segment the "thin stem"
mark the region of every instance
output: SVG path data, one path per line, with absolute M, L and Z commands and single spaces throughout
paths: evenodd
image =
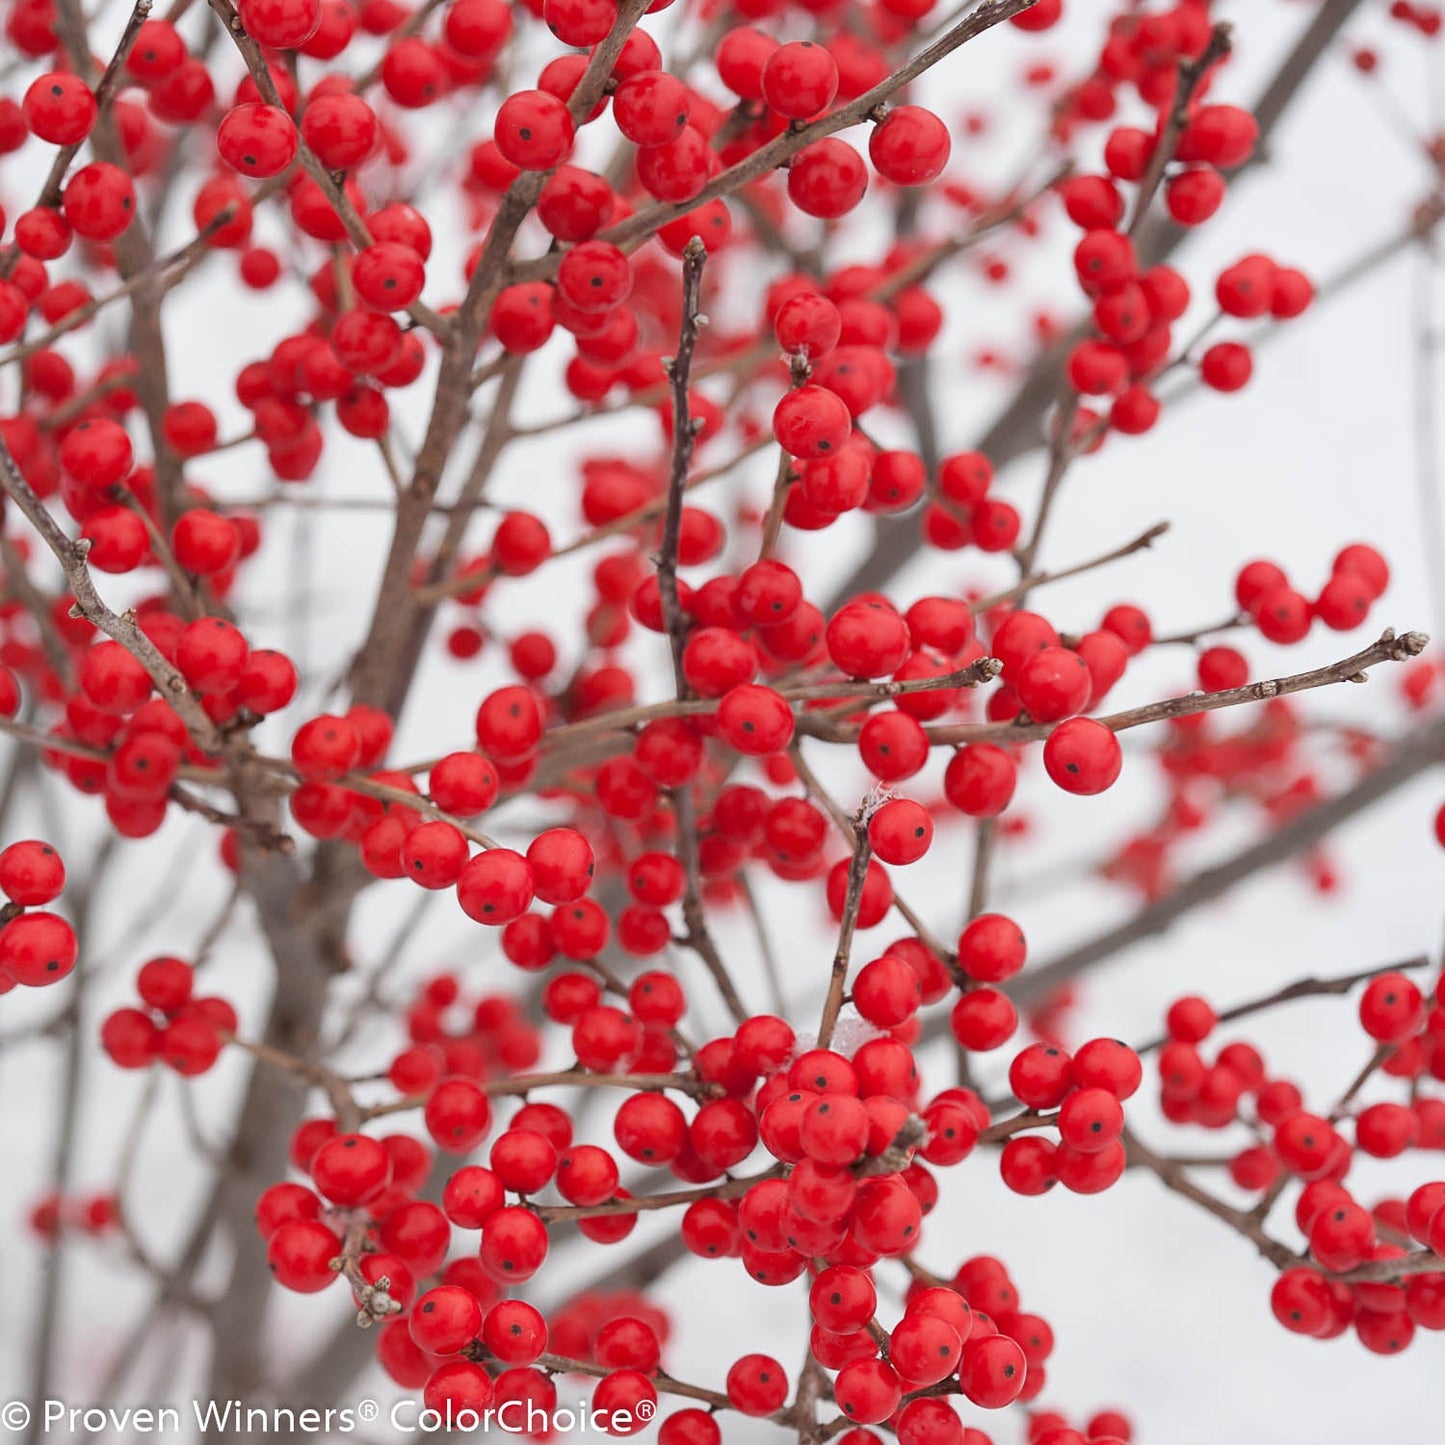
M 847 876 L 847 882 L 837 944 L 830 973 L 828 988 L 818 1032 L 818 1047 L 824 1049 L 829 1047 L 841 1008 L 850 961 L 853 938 L 857 927 L 863 892 L 871 859 L 871 848 L 866 825 L 867 814 L 866 805 L 852 822 L 853 850 Z
M 0 435 L 0 484 L 33 526 L 59 562 L 75 595 L 77 611 L 106 635 L 126 648 L 147 671 L 161 695 L 169 701 L 203 749 L 217 753 L 223 741 L 182 675 L 164 657 L 136 623 L 132 614 L 118 615 L 103 602 L 96 591 L 86 561 L 90 543 L 85 539 L 70 541 L 19 470 L 5 440 Z

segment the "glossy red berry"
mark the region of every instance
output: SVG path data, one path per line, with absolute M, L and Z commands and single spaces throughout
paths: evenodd
M 1088 718 L 1072 718 L 1060 724 L 1050 733 L 1044 744 L 1044 764 L 1050 778 L 1064 791 L 1086 796 L 1103 792 L 1113 785 L 1122 770 L 1122 750 L 1114 733 L 1104 725 Z
M 338 1277 L 331 1263 L 340 1257 L 342 1246 L 341 1238 L 317 1219 L 294 1219 L 280 1225 L 269 1237 L 266 1251 L 268 1267 L 279 1284 L 288 1289 L 302 1293 L 313 1293 L 323 1289 Z
M 44 906 L 60 896 L 66 880 L 65 865 L 58 851 L 51 844 L 38 840 L 26 840 L 13 843 L 0 851 L 0 889 L 11 902 L 26 907 Z
M 881 861 L 893 865 L 905 865 L 915 862 L 927 852 L 933 837 L 933 821 L 926 808 L 909 799 L 895 799 L 884 804 L 869 821 L 868 830 L 871 846 Z
M 392 1163 L 386 1151 L 378 1141 L 359 1134 L 337 1135 L 323 1146 L 311 1162 L 311 1172 L 318 1191 L 334 1205 L 360 1206 L 389 1186 L 392 1176 Z
M 848 1363 L 840 1370 L 834 1386 L 835 1398 L 844 1415 L 860 1424 L 876 1424 L 888 1419 L 898 1407 L 902 1392 L 902 1385 L 897 1373 L 888 1362 L 878 1359 L 866 1359 Z
M 29 987 L 43 987 L 60 981 L 73 971 L 78 957 L 78 942 L 72 926 L 58 915 L 38 911 L 24 913 L 5 924 L 0 931 L 0 974 L 14 983 Z
M 562 101 L 542 90 L 523 90 L 509 95 L 498 110 L 495 126 L 496 143 L 507 160 L 525 170 L 547 170 L 564 160 L 572 144 L 574 129 L 572 121 Z
M 625 137 L 641 147 L 665 145 L 676 139 L 686 126 L 691 108 L 691 99 L 686 86 L 675 77 L 660 69 L 640 72 L 625 79 L 613 95 L 613 116 Z
M 475 1297 L 466 1290 L 456 1286 L 443 1285 L 427 1291 L 417 1300 L 409 1315 L 409 1327 L 413 1341 L 430 1355 L 447 1355 L 457 1353 L 479 1333 L 482 1323 L 482 1311 Z
M 958 964 L 969 977 L 985 983 L 1003 982 L 1021 970 L 1026 960 L 1026 943 L 1023 933 L 1013 920 L 1001 914 L 984 914 L 973 919 L 964 929 L 958 943 Z
M 1027 1367 L 1023 1352 L 1014 1341 L 1001 1334 L 979 1339 L 972 1339 L 964 1346 L 960 1368 L 960 1379 L 963 1392 L 972 1403 L 986 1409 L 999 1409 L 1016 1399 L 1025 1386 Z
M 752 1416 L 766 1416 L 781 1408 L 788 1397 L 788 1381 L 786 1373 L 777 1361 L 766 1355 L 748 1354 L 735 1361 L 726 1375 L 726 1392 L 730 1403 L 742 1414 Z
M 912 186 L 926 184 L 941 174 L 949 159 L 951 143 L 947 128 L 933 112 L 916 105 L 905 105 L 894 108 L 874 129 L 869 138 L 869 156 L 881 176 L 899 185 Z
M 533 875 L 526 859 L 508 848 L 492 848 L 474 855 L 462 869 L 456 884 L 458 901 L 464 912 L 477 921 L 495 926 L 505 925 L 524 913 L 535 895 Z
M 280 107 L 259 103 L 250 103 L 235 107 L 222 120 L 217 132 L 217 146 L 222 157 L 231 168 L 244 175 L 262 178 L 277 175 L 289 165 L 297 152 L 299 138 L 295 125 Z
M 781 446 L 792 455 L 807 458 L 820 457 L 839 450 L 847 439 L 851 429 L 851 420 L 846 406 L 834 393 L 818 386 L 805 385 L 787 393 L 778 404 L 773 414 L 773 429 Z
M 60 71 L 40 75 L 27 87 L 22 106 L 25 120 L 33 134 L 42 140 L 58 146 L 76 145 L 85 139 L 95 124 L 98 109 L 94 94 L 79 76 Z
M 781 45 L 772 51 L 761 71 L 761 95 L 773 110 L 791 119 L 808 119 L 827 108 L 836 94 L 838 85 L 838 68 L 831 54 L 823 46 L 807 41 L 797 41 Z
M 806 147 L 796 155 L 788 172 L 788 194 L 795 205 L 806 214 L 823 219 L 836 219 L 846 214 L 859 204 L 867 188 L 867 169 L 859 153 L 845 142 L 829 137 Z
M 301 137 L 329 170 L 345 170 L 358 165 L 371 154 L 377 143 L 378 127 L 375 113 L 362 97 L 345 93 L 334 93 L 315 97 L 308 102 L 301 121 Z
M 1424 1002 L 1419 989 L 1405 974 L 1391 971 L 1371 980 L 1361 996 L 1359 1004 L 1359 1017 L 1365 1032 L 1378 1041 L 1385 1043 L 1398 1043 L 1418 1031 L 1424 1021 Z
M 128 228 L 134 218 L 136 206 L 135 192 L 129 176 L 118 167 L 105 162 L 94 162 L 75 171 L 63 190 L 62 203 L 65 219 L 77 234 L 91 241 L 105 242 L 114 240 Z
M 781 751 L 792 738 L 794 729 L 793 713 L 788 703 L 774 689 L 754 684 L 743 684 L 730 689 L 721 700 L 717 714 L 718 730 L 731 746 L 744 755 L 761 756 Z

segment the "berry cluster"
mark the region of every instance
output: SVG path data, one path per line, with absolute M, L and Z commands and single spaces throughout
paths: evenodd
M 1272 1291 L 1272 1306 L 1282 1325 L 1297 1333 L 1332 1339 L 1351 1328 L 1367 1350 L 1394 1354 L 1408 1347 L 1417 1329 L 1445 1329 L 1445 1278 L 1435 1272 L 1391 1278 L 1390 1263 L 1405 1259 L 1411 1239 L 1437 1254 L 1445 1239 L 1444 1188 L 1432 1182 L 1421 1185 L 1406 1202 L 1388 1199 L 1364 1207 L 1345 1184 L 1359 1156 L 1392 1160 L 1413 1150 L 1445 1149 L 1445 1100 L 1421 1087 L 1445 1078 L 1445 982 L 1438 983 L 1430 1002 L 1407 975 L 1393 969 L 1371 975 L 1357 1005 L 1361 1029 L 1375 1047 L 1381 1073 L 1409 1084 L 1409 1099 L 1357 1105 L 1352 1092 L 1327 1116 L 1308 1111 L 1297 1083 L 1269 1072 L 1262 1051 L 1244 1039 L 1225 1044 L 1210 1061 L 1199 1047 L 1213 1035 L 1221 1019 L 1205 998 L 1182 996 L 1168 1008 L 1166 1039 L 1157 1053 L 1161 1108 L 1168 1121 L 1222 1131 L 1243 1123 L 1257 1140 L 1223 1160 L 1235 1187 L 1272 1200 L 1294 1181 L 1302 1184 L 1293 1217 L 1305 1240 L 1305 1254 L 1296 1259 L 1286 1250 L 1275 1250 L 1283 1270 Z
M 66 882 L 66 870 L 60 854 L 51 844 L 36 839 L 12 843 L 0 852 L 0 890 L 8 901 L 0 909 L 0 995 L 18 986 L 37 988 L 53 985 L 67 977 L 76 966 L 79 947 L 74 928 L 63 918 L 44 907 L 58 899 Z
M 125 1007 L 112 1011 L 101 1024 L 100 1043 L 111 1060 L 123 1069 L 143 1069 L 159 1061 L 186 1078 L 206 1073 L 215 1063 L 227 1038 L 235 1032 L 238 1022 L 236 1011 L 223 997 L 196 995 L 193 965 L 181 959 L 167 956 L 151 959 L 139 968 L 134 985 L 142 1007 Z
M 99 1193 L 87 1195 L 65 1196 L 49 1194 L 38 1200 L 31 1208 L 28 1220 L 30 1229 L 43 1243 L 52 1244 L 64 1233 L 71 1231 L 90 1238 L 105 1238 L 116 1230 L 120 1221 L 118 1202 L 113 1194 Z
M 51 733 L 56 745 L 46 757 L 80 792 L 101 795 L 111 825 L 125 838 L 144 838 L 161 828 L 185 769 L 206 769 L 209 760 L 167 698 L 155 695 L 155 678 L 135 652 L 121 643 L 107 639 L 82 648 L 75 692 L 66 701 L 64 716 Z M 289 702 L 296 688 L 296 670 L 281 652 L 250 648 L 240 629 L 221 617 L 198 617 L 187 624 L 159 600 L 137 611 L 137 630 L 191 691 L 207 717 L 218 724 L 255 721 Z

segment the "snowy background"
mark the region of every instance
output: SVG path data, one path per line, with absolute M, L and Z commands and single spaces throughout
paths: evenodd
M 1441 451 L 1427 421 L 1445 400 L 1418 339 L 1442 324 L 1428 258 L 1406 253 L 1271 338 L 1244 394 L 1183 399 L 1151 438 L 1117 440 L 1078 468 L 1063 491 L 1041 560 L 1057 567 L 1094 555 L 1167 518 L 1173 529 L 1152 551 L 1048 591 L 1050 616 L 1086 629 L 1115 601 L 1142 600 L 1164 633 L 1227 615 L 1234 569 L 1256 554 L 1277 558 L 1309 593 L 1342 543 L 1367 539 L 1390 557 L 1395 581 L 1366 628 L 1347 639 L 1318 631 L 1288 654 L 1246 638 L 1256 677 L 1335 661 L 1388 626 L 1440 631 L 1429 571 L 1442 539 L 1423 497 Z M 1102 1197 L 1019 1199 L 1001 1188 L 992 1154 L 950 1171 L 922 1260 L 944 1271 L 983 1251 L 1007 1261 L 1026 1307 L 1048 1317 L 1058 1341 L 1042 1403 L 1082 1416 L 1111 1403 L 1130 1409 L 1142 1445 L 1278 1445 L 1435 1438 L 1445 1431 L 1442 1337 L 1422 1334 L 1403 1358 L 1375 1358 L 1349 1337 L 1325 1345 L 1284 1334 L 1267 1309 L 1273 1270 L 1223 1226 L 1134 1172 Z M 1329 845 L 1343 885 L 1324 898 L 1297 866 L 1281 867 L 1097 971 L 1070 1026 L 1077 1036 L 1151 1037 L 1168 998 L 1197 989 L 1223 1007 L 1307 974 L 1340 974 L 1438 947 L 1445 887 L 1429 827 L 1442 790 L 1429 774 L 1344 829 Z M 1259 248 L 1323 281 L 1399 231 L 1431 180 L 1431 164 L 1409 137 L 1432 128 L 1440 57 L 1383 20 L 1383 3 L 1350 28 L 1351 41 L 1382 42 L 1383 75 L 1363 80 L 1342 52 L 1324 62 L 1275 138 L 1271 160 L 1231 194 L 1225 213 L 1181 251 L 1178 263 L 1203 295 L 1220 266 Z M 194 1085 L 191 1121 L 168 1074 L 138 1146 L 127 1133 L 147 1082 L 85 1051 L 74 1191 L 111 1189 L 121 1156 L 136 1151 L 127 1201 L 147 1246 L 163 1260 L 178 1246 L 207 1181 L 189 1133 L 224 1140 L 244 1069 L 232 1058 Z M 66 998 L 13 993 L 0 1002 L 0 1398 L 27 1390 L 43 1259 L 23 1219 L 51 1176 L 65 1047 L 35 1030 Z M 323 681 L 341 671 L 365 624 L 388 529 L 381 513 L 341 512 L 319 526 L 299 511 L 268 512 L 266 559 L 247 575 L 243 597 L 254 641 L 284 647 Z M 1016 914 L 1041 960 L 1128 913 L 1132 900 L 1071 867 L 1151 822 L 1158 787 L 1135 734 L 1111 806 L 1064 798 L 1032 779 L 1020 804 L 1034 822 L 1029 841 L 1002 851 L 994 897 Z M 85 1031 L 128 996 L 135 968 L 155 951 L 189 952 L 205 934 L 227 891 L 204 824 L 182 815 L 146 844 L 128 846 L 98 895 L 83 963 Z M 970 444 L 1008 395 L 1008 380 L 973 367 L 980 348 L 1026 356 L 1029 305 L 1066 309 L 1068 227 L 1051 207 L 1042 240 L 1022 252 L 1017 286 L 992 290 L 961 265 L 936 286 L 951 316 L 934 365 L 945 451 Z M 1101 6 L 1082 0 L 1065 26 L 1040 39 L 999 32 L 958 55 L 921 93 L 951 120 L 987 115 L 987 133 L 954 146 L 958 173 L 983 186 L 1014 175 L 1036 146 L 1038 115 L 1013 101 L 1022 69 L 1044 56 L 1071 69 L 1096 41 Z M 683 1263 L 654 1294 L 678 1305 L 665 1363 L 677 1377 L 714 1385 L 737 1353 L 767 1348 L 794 1372 L 807 1314 L 801 1286 L 765 1292 L 729 1264 Z M 173 393 L 217 406 L 228 437 L 246 425 L 230 389 L 238 363 L 267 352 L 299 309 L 243 291 L 224 256 L 168 304 Z M 77 1404 L 96 1398 L 152 1291 L 106 1246 L 76 1240 L 60 1252 L 63 1310 L 54 1392 Z M 492 940 L 443 896 L 417 917 L 405 883 L 373 888 L 359 906 L 352 940 L 362 976 L 403 926 L 410 935 L 390 995 L 437 968 L 456 968 L 473 991 L 514 983 Z M 562 432 L 503 460 L 491 500 L 541 511 L 560 540 L 577 534 L 575 460 L 594 447 L 647 452 L 659 443 L 653 421 L 630 419 Z M 1313 1104 L 1327 1106 L 1370 1053 L 1348 1003 L 1295 1003 L 1253 1029 L 1273 1071 L 1299 1079 Z M 503 675 L 495 653 L 457 668 L 434 645 L 393 756 L 414 758 L 468 742 L 476 700 Z M 813 1017 L 833 940 L 819 902 L 765 881 L 760 889 L 798 1017 Z M 176 1316 L 153 1333 L 113 1398 L 119 1405 L 190 1399 L 205 1378 L 205 1338 Z M 1307 4 L 1252 0 L 1215 8 L 1237 22 L 1237 57 L 1215 95 L 1247 102 L 1313 10 Z M 495 591 L 490 615 L 504 632 L 546 625 L 565 647 L 586 604 L 584 559 Z M 77 879 L 104 831 L 101 809 L 48 779 L 11 826 L 59 841 Z M 259 1031 L 269 989 L 267 963 L 244 911 L 208 962 L 206 987 L 236 1000 L 246 1033 Z M 900 884 L 938 932 L 951 937 L 963 908 L 971 840 L 954 828 Z M 276 1303 L 268 1342 L 278 1367 L 295 1365 L 350 1309 L 339 1291 Z M 1356 719 L 1389 736 L 1408 724 L 1388 667 L 1363 688 L 1316 693 L 1299 704 L 1310 717 Z M 788 553 L 820 599 L 867 545 L 867 526 L 855 517 L 821 535 L 790 538 Z M 897 579 L 896 597 L 1012 581 L 1008 560 L 934 554 Z M 309 493 L 385 502 L 386 485 L 370 448 L 339 439 Z M 1134 666 L 1112 700 L 1125 707 L 1194 685 L 1190 654 L 1167 648 Z M 192 471 L 224 499 L 258 498 L 272 485 L 259 455 L 243 447 Z M 609 1267 L 615 1252 L 571 1239 L 538 1281 L 558 1296 Z M 748 925 L 729 918 L 718 932 L 752 999 L 764 999 Z M 1367 1161 L 1356 1171 L 1363 1195 L 1405 1190 L 1427 1176 L 1418 1157 L 1399 1169 Z M 1183 1151 L 1212 1140 L 1159 1126 L 1147 1084 L 1129 1111 L 1144 1138 Z M 569 407 L 543 361 L 521 401 L 522 420 L 550 419 Z M 462 248 L 440 225 L 428 299 L 453 294 Z M 381 1026 L 360 1035 L 342 1062 L 365 1069 L 386 1061 L 394 1036 Z M 773 464 L 765 457 L 710 505 L 764 500 Z M 1245 820 L 1209 831 L 1190 864 L 1222 857 L 1249 835 Z M 30 203 L 34 146 L 3 179 L 8 214 Z M 1031 508 L 1043 467 L 1035 455 L 1005 476 L 1006 494 Z M 848 762 L 822 764 L 836 794 L 851 804 L 865 780 Z M 419 437 L 427 385 L 395 409 L 404 439 Z M 338 1403 L 397 1393 L 375 1370 L 355 1381 Z M 697 1031 L 724 1020 L 697 976 Z M 772 1428 L 727 1417 L 728 1440 L 772 1437 Z M 269 752 L 285 748 L 289 723 L 278 719 L 260 737 Z M 1012 1443 L 1018 1421 L 964 1418 Z M 647 1219 L 622 1249 L 635 1249 L 668 1227 Z M 97 50 L 123 17 L 109 4 L 96 31 Z M 189 207 L 176 206 L 166 234 L 184 241 Z M 860 939 L 858 955 L 895 935 L 888 925 Z M 890 415 L 877 429 L 905 442 L 906 421 Z M 662 650 L 649 638 L 641 648 L 655 681 Z M 754 275 L 720 260 L 744 295 Z M 1326 749 L 1321 775 L 1347 776 Z M 937 787 L 941 759 L 915 788 Z M 1293 1240 L 1285 1203 L 1276 1226 Z

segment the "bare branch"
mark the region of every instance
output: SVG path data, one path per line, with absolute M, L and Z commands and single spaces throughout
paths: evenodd
M 853 821 L 853 851 L 848 870 L 845 898 L 840 923 L 838 941 L 831 969 L 828 988 L 818 1032 L 818 1048 L 829 1048 L 843 1000 L 854 934 L 857 926 L 863 891 L 871 858 L 871 849 L 866 824 L 866 804 Z

